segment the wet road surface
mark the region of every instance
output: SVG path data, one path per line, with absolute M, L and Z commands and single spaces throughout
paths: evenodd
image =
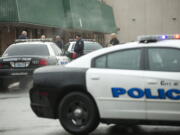
M 28 93 L 26 90 L 25 92 L 21 90 L 22 91 L 11 92 L 13 91 L 6 93 L 0 93 L 0 135 L 71 135 L 65 131 L 61 126 L 58 120 L 55 120 L 39 118 L 33 113 L 30 107 L 30 103 L 28 95 Z M 98 128 L 93 132 L 89 135 L 143 135 L 180 135 L 180 127 L 162 126 L 145 126 L 125 127 L 116 125 L 112 125 L 100 124 Z

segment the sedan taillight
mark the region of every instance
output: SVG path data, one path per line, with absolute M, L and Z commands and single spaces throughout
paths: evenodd
M 45 59 L 40 59 L 39 64 L 39 65 L 44 66 L 48 65 L 48 61 Z
M 44 66 L 48 65 L 48 60 L 44 59 L 40 59 L 38 60 L 33 60 L 32 63 L 33 65 L 40 66 Z

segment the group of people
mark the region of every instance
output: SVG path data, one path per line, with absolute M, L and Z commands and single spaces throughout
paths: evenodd
M 84 45 L 84 41 L 82 39 L 80 34 L 76 34 L 76 42 L 75 46 L 74 51 L 77 55 L 77 57 L 79 57 L 83 55 Z M 62 36 L 57 35 L 55 38 L 55 42 L 60 49 L 63 50 L 64 48 L 64 43 L 61 37 Z M 26 31 L 22 31 L 21 35 L 17 38 L 22 39 L 28 39 L 27 34 L 27 32 Z M 41 39 L 46 39 L 46 36 L 45 35 L 41 35 Z
M 63 45 L 64 45 L 63 41 L 59 35 L 58 34 L 55 38 L 55 42 L 58 46 L 59 48 L 63 49 Z M 20 37 L 19 35 L 18 39 L 28 39 L 27 34 L 27 32 L 26 31 L 22 31 Z M 41 35 L 40 39 L 43 39 L 41 40 L 46 39 L 46 36 L 45 35 Z
M 76 42 L 75 46 L 74 51 L 75 52 L 77 56 L 75 57 L 79 57 L 83 55 L 84 47 L 84 41 L 83 41 L 81 36 L 80 34 L 76 34 L 75 39 L 76 37 Z M 62 36 L 57 35 L 55 38 L 55 42 L 59 48 L 63 50 L 64 48 L 64 43 L 61 37 Z M 118 45 L 120 43 L 118 39 L 117 40 L 117 35 L 114 33 L 111 34 L 111 39 L 109 43 L 111 47 L 113 45 Z M 19 39 L 28 39 L 27 34 L 27 32 L 26 31 L 22 31 L 21 36 L 20 34 Z M 41 39 L 46 39 L 46 36 L 45 35 L 41 35 Z

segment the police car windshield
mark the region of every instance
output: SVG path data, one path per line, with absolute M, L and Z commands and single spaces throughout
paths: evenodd
M 25 55 L 34 55 L 45 56 L 49 56 L 49 52 L 47 47 L 46 45 L 36 44 L 25 44 L 21 45 L 13 45 L 8 48 L 3 55 L 4 56 L 10 56 Z

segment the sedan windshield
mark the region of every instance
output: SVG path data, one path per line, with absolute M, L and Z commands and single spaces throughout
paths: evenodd
M 4 56 L 10 56 L 25 55 L 34 55 L 45 56 L 49 56 L 49 52 L 47 46 L 48 45 L 36 44 L 23 44 L 21 45 L 13 45 L 9 47 L 8 48 L 3 55 Z

